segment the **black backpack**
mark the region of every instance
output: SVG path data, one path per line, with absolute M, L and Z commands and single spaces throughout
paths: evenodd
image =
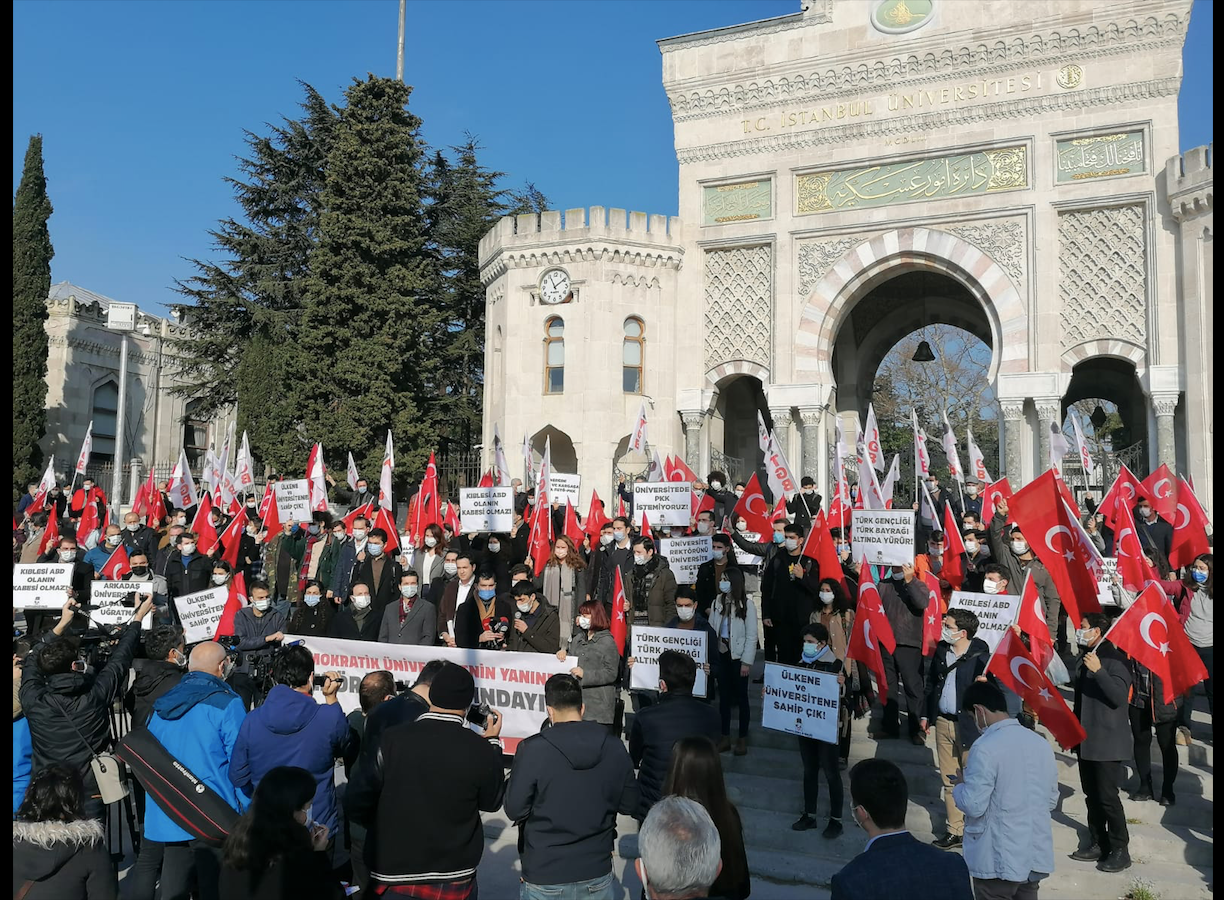
M 173 822 L 196 838 L 214 846 L 220 846 L 237 823 L 240 814 L 223 798 L 174 757 L 146 727 L 138 726 L 129 731 L 117 744 L 114 754 L 127 765 L 141 785 Z

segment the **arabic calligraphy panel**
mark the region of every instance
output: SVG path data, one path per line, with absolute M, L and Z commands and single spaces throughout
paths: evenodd
M 772 216 L 772 179 L 765 178 L 747 182 L 714 186 L 704 186 L 703 191 L 703 225 L 711 225 L 768 218 Z
M 1144 133 L 1141 129 L 1128 132 L 1080 138 L 1057 140 L 1055 153 L 1056 183 L 1064 183 L 1110 177 L 1144 173 L 1146 168 Z
M 1029 188 L 1027 147 L 1018 146 L 958 155 L 796 176 L 797 214 L 809 214 L 836 210 L 876 207 L 938 199 L 945 199 Z

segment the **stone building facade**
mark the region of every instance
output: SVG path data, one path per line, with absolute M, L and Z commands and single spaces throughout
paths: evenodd
M 1203 499 L 1211 496 L 1212 185 L 1210 147 L 1179 156 L 1177 102 L 1191 0 L 1134 2 L 890 0 L 804 0 L 795 15 L 661 40 L 663 81 L 672 110 L 680 180 L 678 220 L 597 208 L 501 220 L 480 245 L 489 320 L 485 412 L 486 448 L 496 422 L 512 446 L 525 431 L 539 451 L 545 435 L 565 447 L 585 486 L 606 491 L 644 393 L 652 443 L 702 471 L 726 457 L 755 458 L 757 411 L 775 428 L 795 468 L 814 475 L 827 492 L 831 415 L 841 416 L 850 434 L 866 409 L 877 367 L 895 342 L 922 325 L 943 323 L 965 328 L 992 348 L 989 376 L 1001 408 L 1001 471 L 1021 484 L 1048 466 L 1050 423 L 1061 425 L 1068 403 L 1094 396 L 1114 401 L 1136 440 L 1146 438 L 1149 466 L 1164 462 L 1191 476 Z M 547 355 L 561 321 L 565 374 L 550 385 Z M 625 372 L 641 352 L 641 382 Z

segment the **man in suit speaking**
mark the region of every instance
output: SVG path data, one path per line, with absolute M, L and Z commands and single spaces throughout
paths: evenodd
M 906 828 L 905 822 L 908 800 L 908 786 L 900 769 L 890 761 L 874 758 L 860 761 L 850 770 L 851 818 L 870 836 L 864 851 L 833 876 L 831 900 L 974 900 L 967 865 L 960 856 L 918 841 Z

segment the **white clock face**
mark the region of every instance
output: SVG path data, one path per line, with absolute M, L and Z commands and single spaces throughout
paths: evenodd
M 545 273 L 542 277 L 540 295 L 543 302 L 551 305 L 563 302 L 570 290 L 570 279 L 566 272 L 560 269 L 553 269 Z

